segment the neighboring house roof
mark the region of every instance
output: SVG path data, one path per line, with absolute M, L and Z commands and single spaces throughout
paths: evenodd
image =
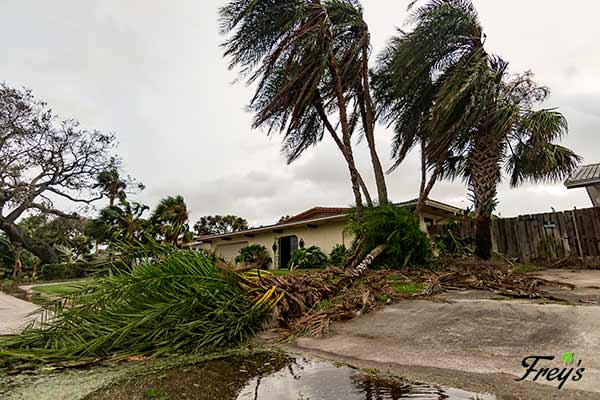
M 239 236 L 253 237 L 257 234 L 270 231 L 275 232 L 301 226 L 307 226 L 316 227 L 325 223 L 345 221 L 351 208 L 315 207 L 301 213 L 286 219 L 276 224 L 254 228 L 246 230 L 223 234 L 209 235 L 198 237 L 193 241 L 186 244 L 186 246 L 193 246 L 205 242 L 209 242 L 218 239 L 222 239 L 231 240 L 232 237 Z M 464 212 L 464 210 L 444 203 L 432 200 L 426 200 L 425 206 L 438 210 L 442 213 L 459 214 Z M 398 203 L 399 206 L 406 207 L 411 207 L 416 206 L 418 199 L 405 202 Z
M 248 237 L 251 237 L 259 233 L 271 231 L 277 231 L 302 226 L 308 226 L 313 225 L 317 226 L 326 223 L 337 221 L 344 221 L 347 217 L 347 213 L 323 217 L 292 222 L 284 222 L 256 228 L 224 234 L 208 235 L 197 238 L 193 241 L 186 244 L 186 246 L 192 246 L 204 242 L 208 242 L 217 239 L 221 239 L 244 235 Z
M 439 209 L 453 213 L 457 214 L 465 212 L 465 210 L 448 204 L 433 200 L 429 199 L 425 200 L 425 205 L 430 207 Z M 403 207 L 407 207 L 416 206 L 418 202 L 418 199 L 408 201 L 399 203 L 396 204 Z
M 315 207 L 294 216 L 288 217 L 279 223 L 288 223 L 301 221 L 318 218 L 328 217 L 341 215 L 350 212 L 351 208 L 316 207 Z
M 600 164 L 593 164 L 579 167 L 565 183 L 565 186 L 570 189 L 600 184 Z

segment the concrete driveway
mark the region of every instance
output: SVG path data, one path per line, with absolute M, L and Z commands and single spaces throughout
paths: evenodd
M 456 387 L 483 393 L 493 393 L 500 399 L 600 399 L 600 306 L 588 300 L 600 295 L 600 271 L 561 272 L 549 271 L 538 274 L 543 277 L 571 282 L 579 286 L 574 292 L 567 292 L 570 297 L 581 295 L 587 301 L 573 305 L 490 298 L 489 292 L 452 292 L 447 297 L 452 303 L 426 301 L 422 300 L 404 301 L 348 322 L 335 324 L 331 336 L 324 338 L 299 338 L 295 345 L 302 350 L 349 360 L 361 366 L 379 367 L 415 380 Z M 526 357 L 535 355 L 556 356 L 555 360 L 546 362 L 539 367 L 566 367 L 559 357 L 566 352 L 575 352 L 575 366 L 581 359 L 581 367 L 586 368 L 582 379 L 577 382 L 569 381 L 561 391 L 541 379 L 538 383 L 514 381 L 526 373 L 521 361 Z
M 23 327 L 25 325 L 32 321 L 33 319 L 29 314 L 39 308 L 34 304 L 0 292 L 0 335 L 6 335 L 18 333 Z

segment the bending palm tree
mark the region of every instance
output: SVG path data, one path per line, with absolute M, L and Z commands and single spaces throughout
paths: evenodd
M 511 183 L 515 186 L 526 180 L 541 181 L 559 179 L 569 174 L 580 159 L 572 151 L 552 143 L 568 132 L 564 116 L 552 110 L 533 111 L 532 105 L 547 98 L 548 90 L 534 83 L 529 72 L 509 81 L 506 62 L 487 54 L 483 47 L 485 37 L 475 9 L 469 0 L 434 0 L 415 10 L 412 17 L 417 26 L 412 33 L 402 33 L 393 39 L 380 59 L 375 81 L 376 92 L 381 113 L 386 120 L 394 123 L 396 132 L 393 153 L 397 166 L 417 143 L 422 143 L 423 168 L 433 169 L 429 184 L 422 183 L 418 211 L 438 177 L 450 178 L 463 177 L 468 183 L 474 200 L 477 219 L 477 255 L 486 259 L 491 256 L 491 216 L 496 203 L 496 192 L 504 165 L 511 175 Z
M 363 128 L 370 146 L 380 202 L 387 202 L 384 174 L 376 152 L 373 136 L 374 119 L 364 67 L 368 51 L 368 31 L 357 2 L 348 0 L 325 1 L 311 0 L 286 0 L 278 2 L 236 0 L 221 9 L 223 30 L 231 36 L 225 44 L 225 55 L 232 58 L 231 67 L 240 66 L 249 77 L 248 82 L 257 84 L 257 90 L 249 106 L 256 114 L 253 127 L 267 126 L 269 132 L 278 131 L 284 134 L 283 151 L 290 163 L 298 158 L 306 149 L 322 140 L 326 129 L 333 138 L 347 163 L 358 213 L 362 208 L 361 185 L 367 198 L 368 192 L 355 166 L 351 137 L 359 121 L 363 121 Z M 341 138 L 329 118 L 336 113 L 341 132 Z
M 99 189 L 101 193 L 109 198 L 109 207 L 115 206 L 115 200 L 119 200 L 120 202 L 124 202 L 127 196 L 127 190 L 131 185 L 135 183 L 133 179 L 129 177 L 123 179 L 116 168 L 113 168 L 108 170 L 100 172 L 97 177 L 97 182 L 94 186 L 94 189 Z M 145 186 L 141 183 L 137 183 L 135 187 L 139 190 L 143 190 Z
M 175 245 L 184 240 L 188 240 L 190 236 L 188 221 L 188 210 L 183 197 L 179 195 L 175 197 L 171 196 L 164 199 L 160 202 L 151 216 L 150 221 L 158 236 L 166 243 Z
M 100 211 L 100 215 L 96 218 L 91 220 L 87 228 L 89 234 L 98 243 L 122 242 L 129 243 L 144 241 L 144 232 L 148 227 L 148 221 L 142 217 L 148 206 L 137 203 L 130 203 L 126 201 L 122 201 L 119 206 L 106 207 Z
M 399 35 L 391 39 L 378 60 L 378 64 L 374 74 L 374 87 L 379 113 L 383 119 L 393 126 L 395 132 L 392 150 L 392 156 L 395 162 L 388 173 L 397 168 L 415 146 L 420 145 L 421 149 L 422 170 L 421 185 L 416 213 L 419 217 L 423 205 L 437 180 L 443 172 L 448 156 L 449 141 L 461 126 L 450 124 L 436 128 L 444 130 L 436 133 L 432 129 L 432 119 L 436 117 L 432 112 L 436 95 L 458 74 L 473 65 L 478 65 L 487 58 L 483 48 L 483 31 L 474 7 L 469 2 L 460 0 L 448 0 L 431 2 L 413 11 L 411 20 L 416 23 L 415 29 L 409 34 L 399 30 Z M 443 133 L 446 141 L 437 142 L 435 152 L 429 147 L 431 135 Z M 429 181 L 427 177 L 427 171 L 431 171 Z M 414 1 L 409 8 L 414 7 Z

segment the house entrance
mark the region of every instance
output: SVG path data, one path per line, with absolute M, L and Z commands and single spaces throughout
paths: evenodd
M 279 258 L 279 262 L 278 269 L 284 269 L 288 268 L 293 252 L 298 249 L 298 240 L 297 236 L 293 235 L 294 236 L 287 236 L 278 238 Z

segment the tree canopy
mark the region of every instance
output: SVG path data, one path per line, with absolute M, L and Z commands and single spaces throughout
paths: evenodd
M 361 188 L 369 203 L 371 197 L 355 165 L 351 139 L 354 132 L 362 129 L 368 143 L 380 202 L 387 202 L 387 189 L 373 134 L 375 123 L 374 109 L 370 95 L 368 60 L 370 49 L 370 37 L 367 25 L 364 21 L 360 2 L 353 0 L 287 0 L 278 2 L 233 0 L 220 10 L 222 29 L 229 36 L 224 45 L 225 53 L 231 60 L 230 68 L 239 67 L 250 84 L 256 84 L 256 91 L 249 107 L 255 114 L 253 127 L 266 127 L 269 133 L 280 132 L 284 136 L 282 151 L 290 162 L 296 160 L 304 151 L 322 140 L 326 131 L 331 135 L 347 163 L 358 213 L 362 207 Z M 339 123 L 340 135 L 335 127 L 336 119 Z
M 74 204 L 87 205 L 102 197 L 102 193 L 95 188 L 96 178 L 100 172 L 115 168 L 119 163 L 113 154 L 115 139 L 113 135 L 81 128 L 77 121 L 59 119 L 46 104 L 34 98 L 30 90 L 12 88 L 2 82 L 0 86 L 0 228 L 7 236 L 13 244 L 26 249 L 37 256 L 45 263 L 58 262 L 58 257 L 54 248 L 43 241 L 33 239 L 17 225 L 17 220 L 33 211 L 69 218 L 73 216 L 55 208 L 54 203 L 59 198 Z
M 467 0 L 435 0 L 416 8 L 418 1 L 413 2 L 411 20 L 415 28 L 409 32 L 400 31 L 389 43 L 379 60 L 374 79 L 379 109 L 383 119 L 394 125 L 395 133 L 392 151 L 396 166 L 401 163 L 412 148 L 420 141 L 422 148 L 424 181 L 427 168 L 432 170 L 432 176 L 427 186 L 422 182 L 420 202 L 426 199 L 438 176 L 451 179 L 462 178 L 467 182 L 472 196 L 477 217 L 477 254 L 485 259 L 491 256 L 491 243 L 490 219 L 496 203 L 497 186 L 501 181 L 503 167 L 510 176 L 513 187 L 525 181 L 553 181 L 566 177 L 573 171 L 580 159 L 573 151 L 554 143 L 567 133 L 567 122 L 563 115 L 552 109 L 535 109 L 534 105 L 543 102 L 549 93 L 548 89 L 535 83 L 532 72 L 517 75 L 508 73 L 508 63 L 499 57 L 489 54 L 484 47 L 486 37 L 473 4 Z
M 227 215 L 223 216 L 219 215 L 213 216 L 202 216 L 194 226 L 195 233 L 200 236 L 214 234 L 223 234 L 241 231 L 245 230 L 249 228 L 248 222 L 246 219 L 232 215 Z

